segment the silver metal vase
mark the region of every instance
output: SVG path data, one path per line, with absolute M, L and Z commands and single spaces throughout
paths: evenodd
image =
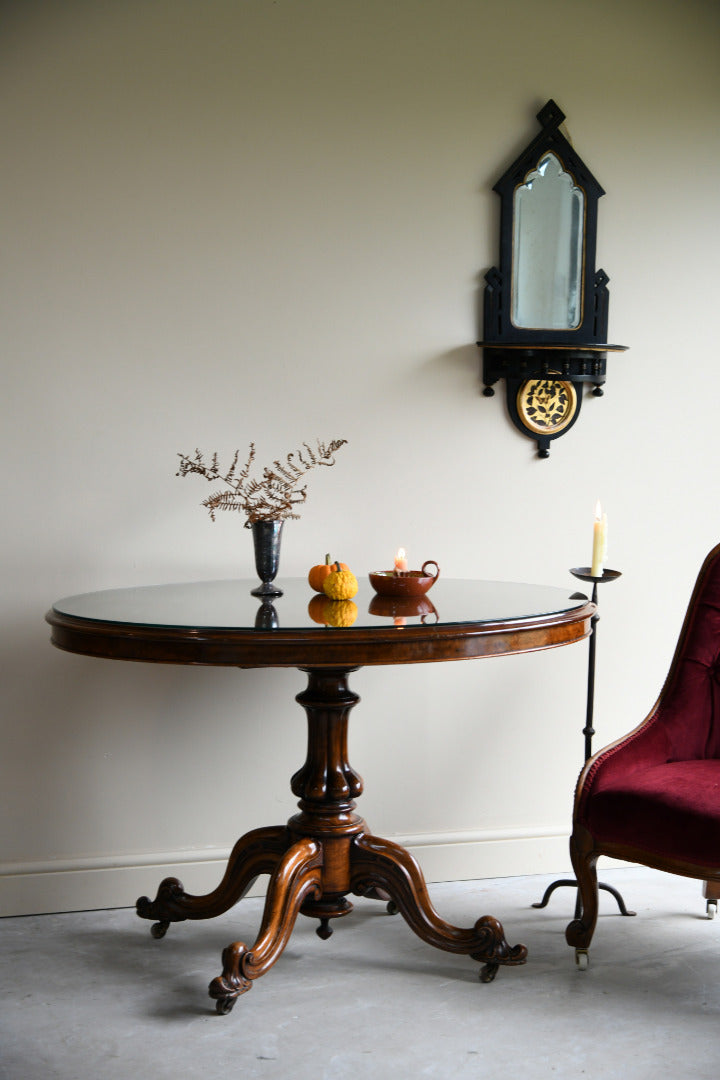
M 251 524 L 253 539 L 256 571 L 261 580 L 261 585 L 251 591 L 252 595 L 260 597 L 276 597 L 282 595 L 282 590 L 273 584 L 275 578 L 278 572 L 281 540 L 284 521 L 258 521 Z

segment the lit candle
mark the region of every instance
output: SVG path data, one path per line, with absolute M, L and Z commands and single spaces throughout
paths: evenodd
M 400 547 L 394 561 L 394 570 L 396 573 L 400 572 L 407 571 L 408 566 L 405 548 Z
M 607 548 L 607 515 L 602 513 L 600 501 L 596 505 L 593 532 L 593 546 L 591 572 L 591 577 L 601 577 L 603 573 L 603 568 L 606 556 Z

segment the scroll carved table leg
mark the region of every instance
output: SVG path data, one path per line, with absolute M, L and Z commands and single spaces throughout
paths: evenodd
M 351 853 L 352 872 L 351 877 L 353 892 L 365 896 L 372 888 L 389 895 L 413 931 L 428 944 L 448 952 L 468 955 L 473 959 L 484 964 L 479 977 L 484 982 L 492 981 L 500 965 L 517 965 L 525 963 L 528 951 L 524 945 L 508 946 L 501 923 L 491 915 L 479 918 L 471 929 L 458 928 L 442 920 L 432 906 L 422 872 L 411 854 L 395 843 L 372 836 L 362 835 L 355 839 Z
M 223 972 L 209 984 L 209 994 L 215 1000 L 217 1013 L 226 1014 L 231 1010 L 238 996 L 251 989 L 253 980 L 264 974 L 278 959 L 289 939 L 302 903 L 309 895 L 319 899 L 322 891 L 322 848 L 316 841 L 307 838 L 297 842 L 288 850 L 271 877 L 261 926 L 257 940 L 250 951 L 241 941 L 231 944 L 223 952 Z
M 213 918 L 227 911 L 244 896 L 259 875 L 273 872 L 292 841 L 285 825 L 253 830 L 239 839 L 233 849 L 222 880 L 215 890 L 204 896 L 187 895 L 180 880 L 170 877 L 162 881 L 154 902 L 145 896 L 139 898 L 136 905 L 137 915 L 143 918 L 158 920 L 150 930 L 155 938 L 162 938 L 171 922 Z

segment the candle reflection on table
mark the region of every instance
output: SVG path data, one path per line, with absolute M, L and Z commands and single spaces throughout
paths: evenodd
M 420 621 L 424 623 L 428 615 L 433 615 L 436 623 L 439 619 L 438 612 L 434 605 L 426 596 L 414 597 L 399 597 L 374 595 L 368 608 L 369 614 L 381 617 L 393 618 L 395 626 L 404 626 L 407 619 L 420 617 Z

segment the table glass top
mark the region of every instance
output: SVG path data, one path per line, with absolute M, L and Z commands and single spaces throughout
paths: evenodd
M 314 594 L 304 579 L 278 579 L 277 584 L 284 594 L 264 604 L 250 593 L 258 584 L 257 578 L 170 584 L 108 590 L 73 596 L 57 601 L 52 607 L 57 614 L 99 622 L 144 626 L 249 631 L 275 629 L 323 632 L 322 597 L 311 607 Z M 582 607 L 586 600 L 570 583 L 567 588 L 509 582 L 439 579 L 425 596 L 416 601 L 377 597 L 366 578 L 359 580 L 360 590 L 353 600 L 357 610 L 349 630 L 398 625 L 448 625 L 509 622 L 559 614 Z

